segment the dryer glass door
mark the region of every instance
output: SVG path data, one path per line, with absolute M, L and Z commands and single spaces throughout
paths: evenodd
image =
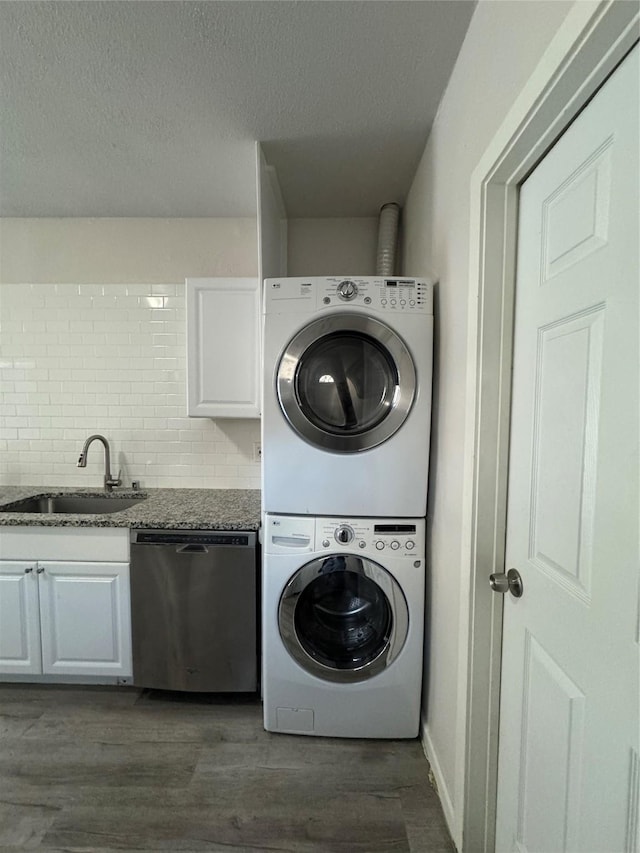
M 357 452 L 379 445 L 399 429 L 409 413 L 416 391 L 416 373 L 410 354 L 400 337 L 383 323 L 364 315 L 344 314 L 326 317 L 309 324 L 292 339 L 280 360 L 277 382 L 280 405 L 291 426 L 308 442 L 324 449 L 340 452 Z
M 326 680 L 340 682 L 362 681 L 372 677 L 390 665 L 399 653 L 406 639 L 408 628 L 408 610 L 405 598 L 398 584 L 382 566 L 370 560 L 353 555 L 333 554 L 312 561 L 296 572 L 283 592 L 279 609 L 280 634 L 289 653 L 309 672 Z
M 388 352 L 372 338 L 348 333 L 335 333 L 318 340 L 305 352 L 297 375 L 297 388 L 300 407 L 310 422 L 320 428 L 338 434 L 361 434 L 376 426 L 384 420 L 393 404 L 398 382 L 397 370 Z

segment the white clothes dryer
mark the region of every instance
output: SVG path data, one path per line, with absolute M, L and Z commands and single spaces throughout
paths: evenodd
M 266 515 L 264 532 L 262 629 L 264 726 L 269 731 L 310 735 L 363 738 L 414 738 L 419 730 L 422 676 L 425 578 L 425 522 L 421 519 L 368 519 L 348 517 L 310 517 Z
M 429 280 L 408 278 L 325 277 L 265 279 L 263 346 L 263 415 L 262 420 L 263 508 L 266 512 L 302 514 L 423 517 L 426 511 L 431 405 L 433 329 L 433 284 Z

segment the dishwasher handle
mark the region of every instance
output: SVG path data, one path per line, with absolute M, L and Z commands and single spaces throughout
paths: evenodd
M 187 544 L 185 545 L 177 546 L 175 550 L 177 554 L 205 554 L 209 553 L 209 549 L 206 545 L 202 544 Z

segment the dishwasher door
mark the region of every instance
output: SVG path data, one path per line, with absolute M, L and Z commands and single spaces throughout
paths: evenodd
M 131 599 L 134 685 L 171 690 L 213 692 L 252 692 L 257 690 L 257 565 L 255 532 L 204 531 L 132 530 L 131 535 Z

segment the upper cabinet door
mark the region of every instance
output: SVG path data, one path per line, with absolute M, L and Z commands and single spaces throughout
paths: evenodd
M 187 307 L 188 387 L 188 415 L 193 417 L 230 418 L 260 418 L 260 290 L 258 278 L 207 278 L 186 280 Z

